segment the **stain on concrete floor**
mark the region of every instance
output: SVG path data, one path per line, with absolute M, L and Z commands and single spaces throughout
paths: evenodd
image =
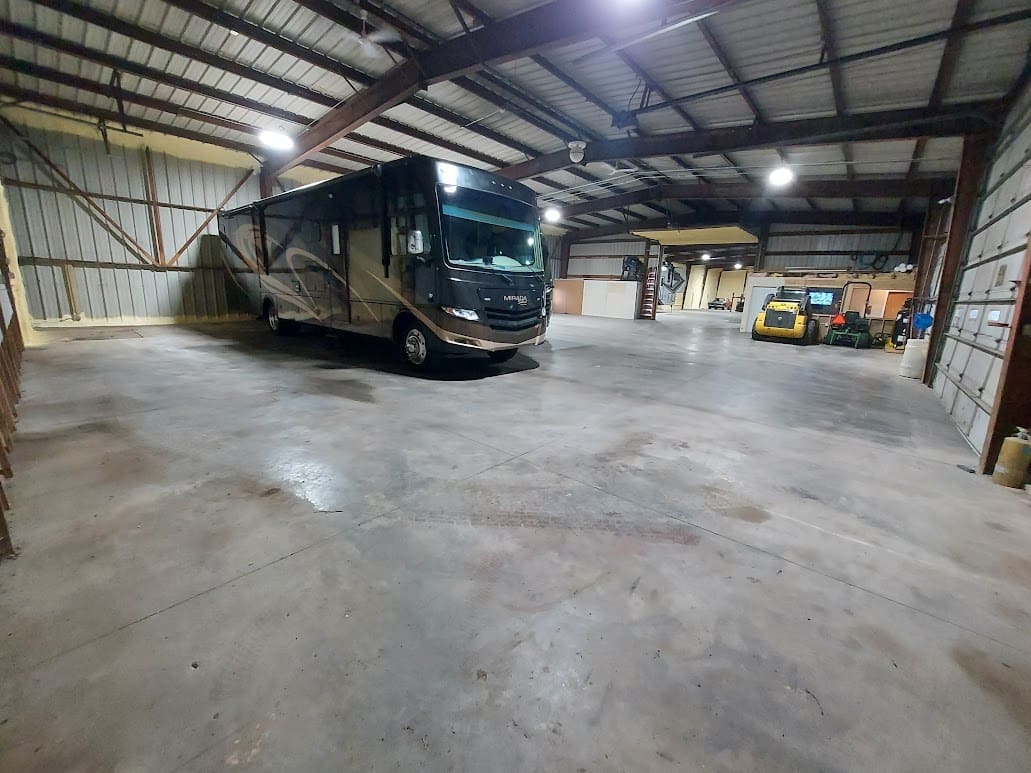
M 27 353 L 24 403 L 14 454 L 12 527 L 23 554 L 0 567 L 0 766 L 13 770 L 636 770 L 1024 770 L 1031 754 L 1028 572 L 1031 526 L 1026 498 L 959 471 L 970 455 L 931 392 L 894 375 L 895 361 L 883 354 L 760 345 L 737 333 L 725 314 L 685 313 L 643 323 L 556 317 L 551 344 L 527 352 L 509 369 L 462 363 L 440 378 L 412 380 L 369 345 L 311 336 L 272 342 L 250 325 L 141 330 L 141 338 L 59 343 Z M 839 383 L 863 406 L 863 417 L 841 409 Z

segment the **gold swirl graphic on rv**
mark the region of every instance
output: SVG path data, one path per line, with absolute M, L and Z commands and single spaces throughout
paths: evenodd
M 239 256 L 251 271 L 261 276 L 263 282 L 283 300 L 294 305 L 302 312 L 323 322 L 326 317 L 316 305 L 305 288 L 304 292 L 310 304 L 295 295 L 297 289 L 292 289 L 284 282 L 272 276 L 260 266 L 256 255 L 247 255 L 240 251 Z M 326 270 L 330 275 L 336 279 L 347 294 L 353 296 L 366 308 L 376 321 L 380 321 L 376 313 L 362 297 L 349 286 L 347 280 L 323 260 L 308 251 L 294 247 L 288 247 L 284 256 L 293 276 L 298 282 L 298 287 L 305 287 L 303 279 L 298 273 L 299 268 L 294 259 L 307 260 Z M 236 233 L 237 243 L 243 245 L 255 245 L 260 234 L 253 225 L 241 224 Z M 283 248 L 281 244 L 272 237 L 268 236 L 270 251 Z

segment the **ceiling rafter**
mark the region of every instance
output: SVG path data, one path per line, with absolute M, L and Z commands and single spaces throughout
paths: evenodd
M 616 114 L 599 97 L 556 66 L 541 54 L 535 54 L 530 57 L 532 61 L 608 115 L 612 118 Z M 470 0 L 450 0 L 451 5 L 460 23 L 467 34 L 473 30 L 465 21 L 462 12 L 468 13 L 481 28 L 493 22 L 493 18 L 481 9 Z M 597 139 L 601 136 L 584 127 L 578 138 Z M 658 171 L 641 161 L 634 160 L 631 162 L 651 172 Z M 604 182 L 588 173 L 583 172 L 585 179 Z M 621 187 L 613 185 L 612 188 L 624 191 Z M 654 207 L 650 207 L 657 211 L 661 211 Z
M 559 112 L 553 106 L 540 103 L 537 98 L 504 79 L 496 70 L 488 67 L 476 75 L 547 114 L 575 129 L 575 135 L 565 132 L 512 104 L 510 100 L 488 89 L 467 75 L 454 79 L 454 83 L 497 107 L 508 110 L 521 119 L 550 133 L 565 142 L 578 138 L 601 139 L 598 135 Z M 383 3 L 369 3 L 366 7 L 371 16 L 376 16 L 403 34 L 427 45 L 438 45 L 443 39 Z M 327 17 L 353 31 L 361 29 L 361 19 L 334 5 L 326 10 L 327 0 L 296 0 L 301 4 L 316 12 L 328 10 Z M 475 24 L 483 26 L 491 22 L 491 17 L 467 0 L 453 0 L 452 5 L 466 32 L 472 30 L 461 15 L 460 6 L 474 18 Z M 583 170 L 570 170 L 582 179 L 604 183 L 603 179 L 590 174 Z M 537 181 L 559 190 L 565 186 L 538 176 Z M 665 214 L 665 209 L 648 203 L 647 208 Z M 618 185 L 608 185 L 610 189 L 619 193 L 626 190 Z M 580 194 L 582 198 L 590 200 L 596 197 Z M 631 212 L 627 216 L 642 217 Z
M 651 200 L 674 198 L 697 199 L 734 198 L 738 199 L 797 198 L 809 197 L 824 198 L 884 197 L 929 197 L 948 192 L 954 184 L 954 178 L 947 176 L 915 180 L 887 179 L 850 181 L 838 179 L 801 180 L 791 188 L 771 193 L 763 184 L 736 180 L 717 183 L 687 183 L 661 184 L 619 195 L 602 198 L 589 202 L 569 204 L 562 209 L 569 217 L 644 203 Z
M 959 52 L 964 35 L 962 29 L 970 20 L 976 4 L 973 0 L 957 0 L 950 26 L 950 34 L 947 36 L 928 103 L 928 108 L 935 109 L 940 106 L 952 80 Z M 926 138 L 918 138 L 907 173 L 907 179 L 915 176 L 926 147 Z
M 787 224 L 812 224 L 816 225 L 892 227 L 910 230 L 921 227 L 924 215 L 913 215 L 888 212 L 813 212 L 772 211 L 743 214 L 731 212 L 719 213 L 696 213 L 692 215 L 676 216 L 670 220 L 659 218 L 632 224 L 631 230 L 625 225 L 605 226 L 575 231 L 568 235 L 575 241 L 628 233 L 632 230 L 650 230 L 672 228 L 686 228 L 708 226 L 739 225 L 747 229 L 758 228 L 764 224 L 782 223 Z
M 669 92 L 625 49 L 620 49 L 616 53 L 621 60 L 651 91 L 662 99 L 670 99 Z M 671 156 L 677 165 L 690 172 L 704 182 L 711 182 L 710 178 L 695 166 L 688 163 L 678 156 Z M 674 110 L 692 130 L 701 130 L 702 128 L 695 118 L 684 108 L 677 106 Z M 602 41 L 607 45 L 615 45 L 615 40 L 606 36 Z M 737 165 L 728 157 L 722 156 L 729 166 L 735 167 Z M 730 204 L 740 210 L 740 205 L 736 202 L 731 201 Z M 748 178 L 743 173 L 739 173 L 741 177 Z
M 831 83 L 833 98 L 837 115 L 844 115 L 848 113 L 845 95 L 841 66 L 836 62 L 838 55 L 837 39 L 827 0 L 815 0 L 819 25 L 824 48 L 824 56 L 833 62 L 829 67 L 829 75 Z M 847 179 L 854 180 L 853 153 L 850 143 L 842 143 L 842 149 Z M 861 209 L 859 199 L 854 199 L 852 203 L 855 210 Z
M 711 26 L 704 18 L 703 19 L 696 23 L 699 29 L 717 60 L 733 83 L 740 84 L 742 80 L 735 66 Z M 748 87 L 740 85 L 739 93 L 752 113 L 756 124 L 768 124 L 766 116 Z M 783 164 L 787 162 L 786 154 L 783 149 L 779 147 L 775 149 Z M 815 210 L 819 209 L 812 200 L 807 198 L 806 203 Z M 771 199 L 770 204 L 776 209 L 776 203 Z
M 28 102 L 75 114 L 89 116 L 113 125 L 121 124 L 123 117 L 120 113 L 84 103 L 34 91 L 9 84 L 0 83 L 0 95 L 8 97 L 19 103 Z M 254 157 L 261 150 L 257 145 L 221 138 L 179 127 L 173 126 L 127 114 L 124 117 L 127 124 L 136 128 L 186 139 L 244 153 Z M 316 160 L 308 160 L 305 166 L 336 174 L 345 174 L 352 170 L 335 166 Z
M 173 53 L 208 65 L 325 107 L 331 109 L 341 102 L 338 98 L 297 84 L 214 53 L 195 47 L 188 47 L 181 42 L 158 33 L 138 27 L 122 19 L 105 14 L 83 5 L 75 0 L 65 0 L 62 4 L 62 12 L 94 25 Z M 503 160 L 467 148 L 401 122 L 381 116 L 370 123 L 414 138 L 429 142 L 435 145 L 494 166 L 505 165 Z M 32 0 L 42 4 L 45 0 Z
M 511 111 L 518 117 L 564 140 L 574 138 L 527 113 L 507 99 L 492 92 L 467 76 L 456 78 L 453 82 L 482 99 L 498 107 Z M 381 18 L 398 31 L 424 44 L 435 45 L 441 42 L 440 38 L 382 3 L 367 5 L 370 14 Z M 349 12 L 323 0 L 296 0 L 302 5 L 315 12 L 324 14 L 328 18 L 352 31 L 362 30 L 362 20 Z M 510 84 L 500 82 L 500 76 L 491 76 L 492 82 L 510 91 L 515 97 L 529 101 L 535 99 Z M 571 126 L 576 126 L 575 122 L 561 116 L 553 107 L 545 105 L 542 109 L 551 115 L 556 115 Z M 537 181 L 555 189 L 560 189 L 565 186 L 538 176 Z M 481 11 L 477 11 L 480 24 L 489 22 L 490 18 Z M 599 178 L 588 175 L 587 179 L 597 182 Z M 624 191 L 617 186 L 612 186 L 612 190 Z M 650 207 L 656 211 L 664 211 L 656 207 Z M 488 70 L 480 75 L 485 75 L 492 71 Z M 585 195 L 585 199 L 594 198 Z M 475 8 L 469 3 L 469 8 Z
M 315 120 L 311 117 L 271 106 L 262 101 L 246 97 L 193 80 L 170 72 L 145 65 L 59 38 L 14 22 L 0 19 L 0 33 L 88 61 L 147 80 L 204 96 L 301 126 L 307 125 Z M 411 155 L 410 150 L 355 132 L 347 138 L 356 143 L 401 157 Z
M 279 172 L 400 103 L 407 100 L 421 88 L 480 70 L 488 63 L 509 61 L 527 56 L 549 47 L 601 36 L 610 30 L 645 23 L 662 17 L 670 10 L 663 0 L 639 0 L 631 4 L 613 4 L 604 0 L 555 0 L 492 23 L 480 29 L 451 39 L 425 51 L 416 53 L 372 84 L 329 112 L 316 124 L 296 138 L 296 150 L 276 167 Z M 691 5 L 693 10 L 718 7 L 734 0 L 699 0 Z
M 989 100 L 944 106 L 935 111 L 920 108 L 870 112 L 839 117 L 805 119 L 632 138 L 590 143 L 586 150 L 585 162 L 614 160 L 630 156 L 654 157 L 687 154 L 718 154 L 747 149 L 808 144 L 837 144 L 844 141 L 865 141 L 927 137 L 956 136 L 980 131 L 998 124 L 1002 116 L 1000 101 Z M 516 180 L 569 166 L 568 153 L 555 152 L 501 170 L 507 176 Z
M 299 59 L 367 87 L 375 83 L 377 77 L 354 66 L 301 45 L 287 38 L 236 15 L 212 6 L 202 0 L 164 0 L 169 4 L 189 13 Z M 418 109 L 499 144 L 531 157 L 537 154 L 540 150 L 485 126 L 468 126 L 474 119 L 459 114 L 424 97 L 413 95 L 407 102 Z M 341 23 L 344 14 L 334 14 L 333 23 Z M 354 31 L 353 26 L 349 24 L 348 29 Z
M 244 97 L 179 76 L 57 38 L 16 23 L 0 20 L 0 33 L 52 48 L 107 67 L 245 108 L 303 126 L 311 123 L 314 119 L 293 112 L 271 107 L 262 102 Z M 0 56 L 0 69 L 8 69 L 63 85 L 71 85 L 82 90 L 114 99 L 114 94 L 109 85 L 101 84 L 11 57 Z M 123 88 L 122 95 L 128 102 L 230 129 L 252 133 L 256 130 L 239 122 L 225 121 L 209 114 L 187 109 L 183 106 L 136 94 Z M 403 148 L 355 133 L 347 139 L 402 157 L 412 154 Z M 329 155 L 363 164 L 374 164 L 378 161 L 329 147 L 325 152 Z M 557 190 L 564 188 L 563 183 L 541 176 L 534 179 L 542 184 Z M 326 167 L 326 171 L 344 173 L 348 170 Z M 589 201 L 595 197 L 584 194 L 582 198 Z
M 125 102 L 208 125 L 233 131 L 249 136 L 256 136 L 260 128 L 252 125 L 153 97 L 136 93 L 123 87 L 115 88 L 109 83 L 101 83 L 30 62 L 0 54 L 0 69 L 7 69 L 59 85 L 73 88 L 113 100 L 120 99 Z M 376 160 L 335 148 L 325 148 L 324 154 L 364 166 L 375 165 Z
M 532 126 L 565 142 L 576 138 L 584 128 L 552 106 L 548 105 L 514 85 L 493 67 L 485 67 L 483 71 L 467 76 L 456 77 L 452 82 L 474 95 L 498 107 L 502 107 Z M 375 16 L 408 37 L 430 46 L 439 44 L 444 39 L 382 2 L 366 2 L 365 6 L 371 16 Z M 350 16 L 353 21 L 359 21 L 353 13 L 341 9 L 340 15 Z M 303 4 L 317 1 L 321 6 L 327 0 L 297 0 Z M 485 81 L 492 87 L 505 95 L 494 92 L 475 78 Z M 571 132 L 558 126 L 548 119 L 553 119 L 570 128 Z M 530 110 L 511 101 L 516 100 L 529 106 Z
M 821 61 L 772 73 L 678 97 L 633 110 L 632 115 L 640 115 L 667 109 L 736 91 L 742 86 L 755 86 L 792 78 L 829 68 L 833 64 L 841 65 L 892 54 L 944 40 L 956 33 L 963 35 L 974 32 L 1024 22 L 1031 18 L 1031 9 L 1020 10 L 970 22 L 956 29 L 950 28 L 881 46 L 840 56 L 835 60 L 825 57 Z

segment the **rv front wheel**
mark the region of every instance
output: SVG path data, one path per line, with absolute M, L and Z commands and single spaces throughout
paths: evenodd
M 406 364 L 416 370 L 424 370 L 432 367 L 434 356 L 429 339 L 430 335 L 419 323 L 410 323 L 404 327 L 402 334 L 399 338 L 401 354 Z

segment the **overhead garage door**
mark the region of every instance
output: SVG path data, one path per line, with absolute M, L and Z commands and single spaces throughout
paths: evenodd
M 1031 222 L 1031 111 L 1026 97 L 1022 109 L 1013 111 L 1000 139 L 979 200 L 975 224 L 957 281 L 957 292 L 949 309 L 947 326 L 933 381 L 934 388 L 970 444 L 980 452 L 984 446 L 997 393 L 1019 286 Z

